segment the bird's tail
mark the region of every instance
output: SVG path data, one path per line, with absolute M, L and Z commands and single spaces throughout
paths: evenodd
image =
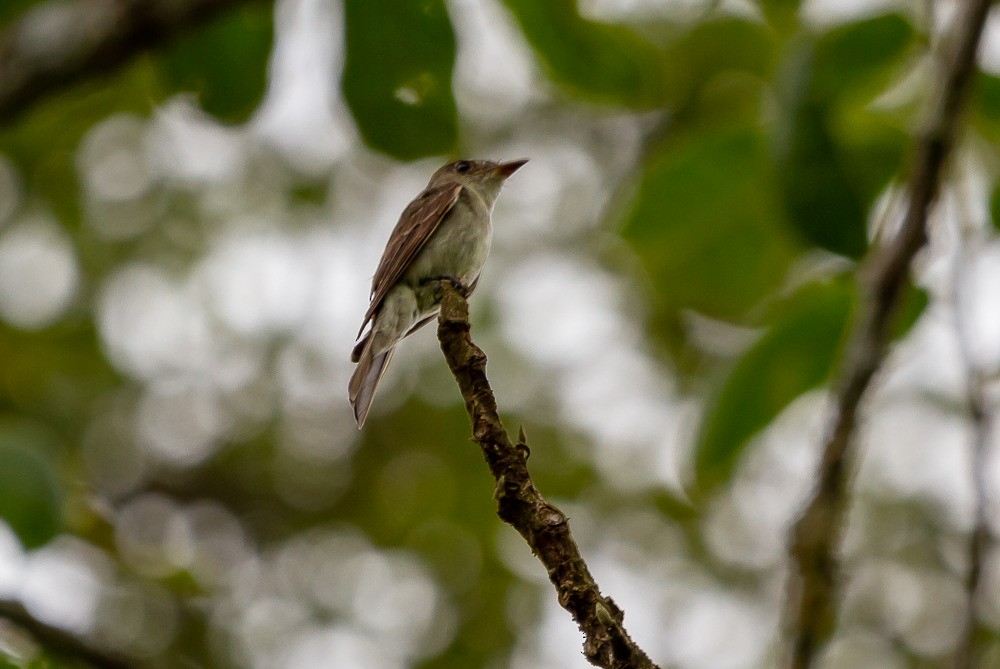
M 394 346 L 381 353 L 373 355 L 372 346 L 374 337 L 369 336 L 362 342 L 363 347 L 356 359 L 358 364 L 349 382 L 349 399 L 353 409 L 355 418 L 359 429 L 363 427 L 373 400 L 385 370 L 394 352 Z

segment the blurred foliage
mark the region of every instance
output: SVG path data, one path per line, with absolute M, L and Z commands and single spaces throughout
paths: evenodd
M 804 393 L 829 381 L 836 370 L 840 352 L 848 335 L 848 325 L 856 307 L 856 289 L 853 275 L 839 275 L 823 282 L 807 284 L 767 310 L 768 329 L 735 363 L 709 403 L 696 444 L 696 472 L 702 495 L 720 482 L 727 482 L 750 439 L 769 424 L 795 399 Z M 926 291 L 910 285 L 904 297 L 893 335 L 897 338 L 905 335 L 924 311 L 929 301 Z
M 455 36 L 443 0 L 425 0 L 421 2 L 399 3 L 392 0 L 346 0 L 344 5 L 346 26 L 345 60 L 342 83 L 344 95 L 365 140 L 371 146 L 403 160 L 448 153 L 454 148 L 457 137 L 457 116 L 451 85 L 456 49 Z
M 669 286 L 669 290 L 657 291 L 653 298 L 659 321 L 674 322 L 682 309 L 692 308 L 716 318 L 738 319 L 780 284 L 795 253 L 795 244 L 782 234 L 779 203 L 774 196 L 774 172 L 764 135 L 758 127 L 744 125 L 691 132 L 687 137 L 673 132 L 652 154 L 622 234 L 634 246 L 656 286 Z
M 843 342 L 852 309 L 854 288 L 849 277 L 840 277 L 833 281 L 806 285 L 774 309 L 774 323 L 760 339 L 739 359 L 710 404 L 697 443 L 697 472 L 700 485 L 707 486 L 729 477 L 743 448 L 751 437 L 767 425 L 795 398 L 827 381 L 832 373 L 837 354 Z
M 72 432 L 90 415 L 98 398 L 120 381 L 103 355 L 92 323 L 63 324 L 40 333 L 27 333 L 0 325 L 0 356 L 6 362 L 0 369 L 0 409 L 15 410 L 25 415 L 47 422 L 51 427 Z
M 0 23 L 4 22 L 18 15 L 26 10 L 33 4 L 35 4 L 35 0 L 6 0 L 0 7 Z
M 531 0 L 504 0 L 505 4 L 516 18 L 526 37 L 546 67 L 550 77 L 569 91 L 585 99 L 642 108 L 661 105 L 668 89 L 664 74 L 665 55 L 627 27 L 610 25 L 587 20 L 578 15 L 575 0 L 553 0 L 546 2 Z
M 710 122 L 719 118 L 756 119 L 765 82 L 773 75 L 778 44 L 774 34 L 764 25 L 734 18 L 723 17 L 705 21 L 678 32 L 668 40 L 665 50 L 665 76 L 667 101 L 679 118 L 681 124 L 696 124 Z M 723 49 L 717 48 L 722 44 L 727 46 Z
M 970 113 L 973 125 L 981 132 L 991 140 L 995 142 L 1000 141 L 1000 77 L 980 72 L 975 80 L 971 96 Z
M 0 418 L 0 515 L 18 535 L 24 545 L 31 548 L 45 544 L 62 529 L 62 492 L 52 462 L 56 458 L 55 437 L 41 427 L 16 418 Z
M 329 408 L 342 396 L 286 397 L 278 387 L 314 334 L 293 320 L 246 334 L 216 313 L 177 336 L 184 346 L 211 332 L 210 356 L 255 357 L 259 378 L 225 366 L 216 403 L 198 401 L 200 387 L 178 385 L 179 372 L 198 368 L 197 352 L 185 350 L 152 378 L 133 378 L 117 364 L 96 320 L 107 281 L 127 265 L 166 258 L 158 274 L 180 308 L 138 334 L 153 340 L 213 299 L 182 279 L 218 269 L 200 264 L 204 240 L 254 238 L 262 217 L 286 222 L 290 238 L 318 220 L 330 228 L 355 218 L 373 227 L 384 203 L 366 190 L 371 172 L 405 169 L 391 162 L 452 155 L 458 148 L 549 150 L 539 138 L 562 133 L 580 143 L 580 153 L 553 168 L 553 205 L 527 187 L 529 212 L 553 212 L 545 231 L 506 257 L 512 266 L 536 250 L 585 257 L 616 275 L 632 313 L 601 314 L 608 329 L 634 317 L 652 355 L 635 359 L 663 386 L 679 386 L 703 407 L 686 436 L 694 489 L 688 497 L 648 472 L 654 483 L 631 481 L 614 468 L 656 469 L 628 450 L 649 434 L 639 401 L 621 411 L 636 434 L 610 444 L 558 398 L 588 391 L 555 362 L 548 368 L 499 335 L 503 324 L 476 320 L 474 334 L 491 356 L 491 375 L 537 364 L 536 377 L 511 373 L 499 404 L 520 402 L 508 425 L 525 424 L 538 488 L 558 503 L 568 500 L 591 550 L 623 525 L 653 516 L 670 530 L 662 540 L 697 565 L 681 572 L 686 585 L 710 577 L 745 594 L 757 567 L 723 555 L 714 532 L 735 543 L 757 528 L 711 526 L 713 507 L 754 456 L 755 439 L 803 394 L 830 383 L 855 305 L 858 262 L 867 251 L 881 200 L 903 180 L 920 94 L 901 84 L 914 73 L 929 40 L 909 17 L 895 12 L 813 26 L 803 17 L 798 0 L 758 0 L 762 20 L 727 14 L 718 2 L 695 18 L 652 6 L 656 20 L 601 20 L 572 0 L 500 0 L 494 8 L 528 46 L 530 88 L 513 117 L 480 124 L 489 109 L 465 113 L 455 57 L 479 48 L 453 14 L 464 10 L 442 0 L 343 0 L 343 70 L 333 73 L 355 126 L 343 134 L 354 144 L 336 159 L 352 166 L 297 169 L 295 152 L 258 144 L 238 156 L 238 176 L 156 182 L 149 230 L 111 241 L 95 231 L 91 212 L 79 149 L 91 130 L 115 114 L 152 124 L 163 104 L 190 95 L 212 132 L 247 140 L 275 69 L 271 57 L 282 27 L 269 4 L 246 4 L 107 75 L 70 86 L 0 129 L 0 156 L 15 169 L 20 189 L 7 220 L 0 201 L 0 247 L 8 225 L 34 212 L 50 212 L 67 232 L 82 266 L 79 289 L 58 322 L 28 332 L 0 322 L 0 514 L 26 548 L 43 547 L 62 533 L 76 534 L 113 556 L 125 582 L 138 581 L 179 606 L 177 638 L 148 654 L 163 653 L 163 665 L 211 665 L 228 646 L 214 620 L 237 613 L 202 605 L 225 587 L 197 572 L 191 535 L 175 550 L 178 521 L 207 500 L 224 509 L 245 534 L 262 575 L 293 581 L 287 546 L 311 531 L 363 535 L 345 591 L 373 559 L 416 555 L 437 584 L 451 616 L 433 629 L 455 630 L 447 647 L 408 662 L 427 669 L 503 666 L 544 607 L 517 560 L 504 552 L 509 530 L 496 520 L 492 481 L 469 440 L 469 424 L 444 365 L 424 365 L 419 386 L 402 371 L 395 400 L 358 435 Z M 136 415 L 171 409 L 173 401 L 197 405 L 181 426 L 195 431 L 219 413 L 223 429 L 206 437 L 211 456 L 195 465 L 166 465 L 145 453 Z M 975 132 L 1000 142 L 1000 77 L 979 72 L 969 111 Z M 171 505 L 161 526 L 140 523 L 138 557 L 126 554 L 116 512 L 149 495 Z M 267 299 L 266 280 L 286 279 L 262 252 L 250 280 L 232 280 L 242 301 Z M 895 336 L 905 337 L 929 305 L 929 292 L 910 285 Z M 305 614 L 328 622 L 350 618 L 305 586 L 298 594 Z M 0 5 L 0 25 L 8 26 L 23 12 L 49 0 L 20 0 Z M 98 481 L 83 442 L 112 462 L 110 481 Z M 634 149 L 624 133 L 599 151 L 595 137 L 616 123 L 635 133 Z M 297 452 L 295 438 L 320 431 L 323 453 Z M 338 373 L 306 357 L 297 373 L 334 379 Z M 245 609 L 281 598 L 269 592 L 240 591 Z M 568 180 L 586 172 L 590 155 L 609 157 L 583 186 Z M 676 555 L 635 558 L 643 569 L 666 568 Z M 692 323 L 739 334 L 720 345 Z M 578 227 L 592 209 L 602 212 L 597 233 Z M 522 183 L 532 187 L 533 170 L 550 156 L 533 154 Z M 1000 187 L 989 202 L 994 228 L 1000 229 Z M 588 349 L 587 368 L 598 379 L 602 358 Z M 604 285 L 576 293 L 598 305 Z M 773 582 L 773 565 L 761 561 L 760 582 Z M 306 271 L 309 288 L 335 281 Z M 635 545 L 659 546 L 644 529 Z M 307 266 L 293 245 L 292 270 Z M 287 240 L 262 242 L 268 252 Z
M 903 56 L 914 46 L 916 33 L 910 23 L 900 15 L 890 14 L 846 25 L 819 36 L 801 36 L 790 49 L 786 80 L 787 135 L 781 139 L 780 166 L 784 197 L 791 222 L 804 239 L 830 251 L 853 258 L 861 257 L 866 248 L 867 215 L 872 202 L 897 172 L 908 137 L 902 128 L 891 125 L 888 119 L 864 107 L 873 95 L 885 89 Z
M 784 31 L 791 29 L 797 23 L 798 13 L 802 0 L 757 0 L 757 4 L 770 25 Z
M 259 104 L 266 90 L 268 61 L 272 48 L 274 29 L 273 22 L 274 8 L 265 3 L 255 3 L 232 11 L 208 25 L 184 35 L 158 56 L 164 85 L 168 91 L 182 91 L 193 92 L 204 110 L 222 120 L 235 123 L 246 121 Z
M 898 14 L 887 14 L 857 21 L 831 30 L 820 35 L 816 42 L 813 70 L 813 96 L 832 101 L 845 94 L 862 95 L 879 91 L 892 80 L 892 68 L 899 65 L 900 56 L 912 48 L 917 37 L 916 30 L 907 18 Z
M 990 202 L 990 212 L 992 224 L 995 229 L 1000 230 L 1000 186 L 996 186 L 993 191 Z
M 140 114 L 151 114 L 160 89 L 155 69 L 149 60 L 141 58 L 120 72 L 102 80 L 83 83 L 42 101 L 27 114 L 0 132 L 0 151 L 18 167 L 26 183 L 25 199 L 51 209 L 65 225 L 74 228 L 80 223 L 80 196 L 75 159 L 75 152 L 83 136 L 98 121 L 113 113 L 130 112 Z

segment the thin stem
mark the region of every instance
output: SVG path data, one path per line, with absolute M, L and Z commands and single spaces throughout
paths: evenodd
M 991 423 L 985 389 L 984 376 L 975 361 L 971 348 L 971 338 L 966 325 L 967 313 L 963 291 L 968 269 L 973 259 L 973 227 L 963 192 L 959 194 L 960 219 L 956 253 L 952 269 L 952 314 L 956 340 L 964 369 L 965 381 L 966 411 L 974 429 L 970 474 L 975 496 L 975 520 L 968 546 L 969 566 L 965 581 L 966 601 L 962 639 L 955 656 L 955 669 L 971 669 L 978 666 L 982 639 L 988 632 L 978 621 L 976 606 L 983 568 L 991 542 L 987 518 L 988 497 L 985 476 L 987 446 L 990 435 Z
M 836 626 L 836 582 L 839 568 L 837 555 L 846 504 L 850 465 L 855 459 L 854 435 L 861 401 L 885 357 L 894 316 L 914 258 L 927 241 L 927 219 L 938 192 L 944 167 L 954 144 L 969 82 L 975 69 L 975 57 L 991 0 L 968 0 L 958 18 L 951 51 L 946 51 L 927 124 L 916 143 L 908 189 L 907 211 L 898 234 L 870 254 L 860 278 L 860 303 L 839 374 L 834 417 L 824 446 L 813 495 L 793 528 L 789 549 L 793 567 L 789 582 L 786 611 L 791 627 L 791 666 L 795 669 L 810 668 Z

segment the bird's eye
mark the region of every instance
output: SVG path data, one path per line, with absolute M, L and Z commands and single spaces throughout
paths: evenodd
M 459 173 L 464 173 L 468 172 L 471 166 L 469 162 L 465 161 L 459 161 L 455 166 L 455 171 Z

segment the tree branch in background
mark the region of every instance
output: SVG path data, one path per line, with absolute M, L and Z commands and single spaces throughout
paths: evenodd
M 162 45 L 192 26 L 206 22 L 229 8 L 263 0 L 76 0 L 69 2 L 52 2 L 35 5 L 5 27 L 0 35 L 0 122 L 10 121 L 40 99 L 61 89 L 117 68 L 141 52 Z
M 834 420 L 824 446 L 813 496 L 794 527 L 789 549 L 794 568 L 789 581 L 786 612 L 791 629 L 791 667 L 802 669 L 812 666 L 821 647 L 831 635 L 836 623 L 835 581 L 837 574 L 837 555 L 847 498 L 848 469 L 854 458 L 853 438 L 860 402 L 885 356 L 896 309 L 912 260 L 927 241 L 926 222 L 942 177 L 943 168 L 955 142 L 960 114 L 974 67 L 976 53 L 991 0 L 970 0 L 961 4 L 952 41 L 946 41 L 934 103 L 914 151 L 906 215 L 897 234 L 872 252 L 860 277 L 860 305 L 846 349 L 839 378 Z
M 955 657 L 955 669 L 973 669 L 981 665 L 983 641 L 992 634 L 979 620 L 977 613 L 977 603 L 983 569 L 992 543 L 987 518 L 988 498 L 985 478 L 987 451 L 992 423 L 986 391 L 986 381 L 974 358 L 971 348 L 971 338 L 966 326 L 968 313 L 965 307 L 962 290 L 973 255 L 975 239 L 972 216 L 965 205 L 960 207 L 958 246 L 952 269 L 952 315 L 956 339 L 965 377 L 966 411 L 973 428 L 971 467 L 969 473 L 973 486 L 975 505 L 975 520 L 968 546 L 969 565 L 965 581 L 966 600 L 963 624 L 963 632 Z M 960 205 L 967 203 L 965 193 L 958 198 Z
M 133 665 L 124 658 L 99 649 L 83 640 L 64 630 L 40 621 L 31 615 L 20 602 L 0 599 L 0 618 L 28 631 L 43 648 L 79 660 L 99 669 L 127 669 Z
M 559 604 L 569 612 L 584 634 L 584 655 L 593 665 L 610 669 L 656 669 L 656 665 L 632 640 L 623 627 L 624 612 L 608 597 L 603 596 L 592 576 L 569 529 L 567 517 L 558 509 L 545 501 L 532 482 L 526 464 L 529 451 L 522 431 L 517 445 L 512 443 L 500 421 L 495 398 L 485 373 L 486 354 L 471 341 L 467 301 L 448 281 L 442 281 L 443 298 L 438 327 L 438 337 L 449 366 L 459 386 L 471 420 L 474 440 L 478 443 L 496 482 L 495 494 L 499 517 L 518 531 L 544 566 L 557 592 Z

